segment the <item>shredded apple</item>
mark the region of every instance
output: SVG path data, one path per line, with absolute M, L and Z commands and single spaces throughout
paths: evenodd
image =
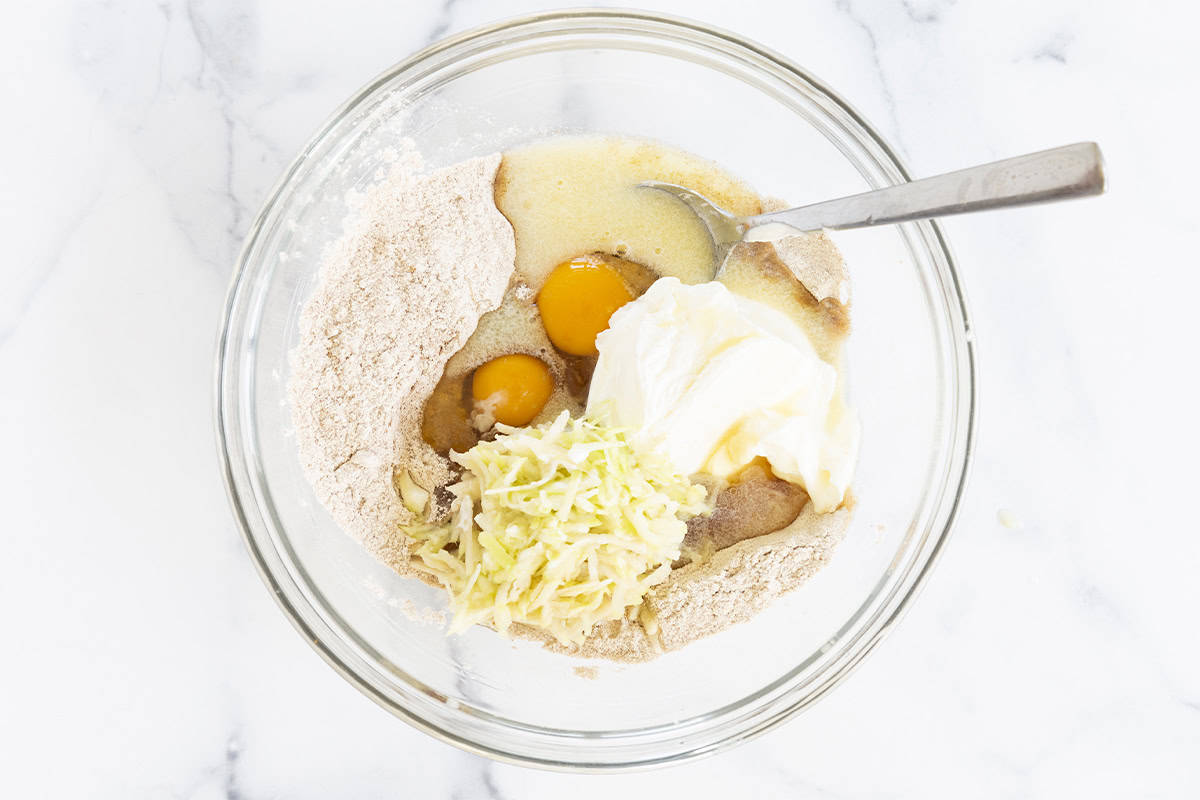
M 498 424 L 499 436 L 450 457 L 465 469 L 462 479 L 448 488 L 454 497 L 450 523 L 410 527 L 406 532 L 418 542 L 418 567 L 437 577 L 451 595 L 452 633 L 482 622 L 504 632 L 514 622 L 540 626 L 564 644 L 580 644 L 596 623 L 621 618 L 628 607 L 639 605 L 648 590 L 665 579 L 679 554 L 688 518 L 711 511 L 706 487 L 690 481 L 660 455 L 634 447 L 626 430 L 608 425 L 603 415 L 572 419 L 564 411 L 551 424 L 520 429 Z

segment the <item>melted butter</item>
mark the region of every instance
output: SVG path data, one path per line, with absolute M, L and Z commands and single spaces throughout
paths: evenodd
M 735 244 L 725 263 L 720 279 L 731 291 L 774 308 L 787 315 L 804 330 L 820 357 L 828 363 L 838 364 L 841 347 L 849 329 L 848 311 L 845 306 L 830 298 L 819 302 L 796 276 L 792 268 L 783 262 L 772 243 L 755 243 Z
M 661 276 L 673 276 L 688 284 L 711 279 L 713 255 L 711 240 L 699 219 L 677 200 L 664 193 L 637 187 L 641 181 L 655 180 L 689 186 L 737 214 L 757 214 L 762 209 L 758 196 L 745 184 L 702 158 L 652 142 L 618 137 L 563 137 L 536 142 L 505 153 L 497 176 L 495 195 L 497 206 L 513 225 L 516 236 L 516 269 L 528 284 L 539 288 L 552 268 L 572 257 L 597 252 L 618 256 L 646 267 Z

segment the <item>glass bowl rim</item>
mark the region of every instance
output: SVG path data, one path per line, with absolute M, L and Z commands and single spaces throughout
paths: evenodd
M 484 40 L 487 48 L 502 47 L 508 41 L 490 41 L 498 34 L 533 28 L 532 37 L 560 35 L 599 24 L 605 33 L 660 37 L 668 29 L 692 45 L 700 45 L 789 84 L 793 90 L 814 92 L 831 102 L 845 117 L 858 144 L 875 149 L 868 155 L 893 183 L 912 179 L 896 153 L 862 115 L 825 83 L 782 55 L 731 32 L 677 16 L 635 10 L 582 8 L 527 14 L 480 26 L 434 43 L 380 73 L 362 87 L 325 120 L 274 185 L 249 228 L 230 279 L 215 356 L 214 415 L 218 452 L 226 491 L 245 544 L 260 576 L 291 623 L 329 665 L 374 702 L 425 733 L 469 752 L 510 763 L 553 770 L 598 772 L 636 769 L 684 762 L 715 753 L 760 735 L 790 719 L 841 683 L 894 626 L 920 590 L 941 555 L 957 516 L 971 468 L 977 417 L 977 377 L 975 347 L 968 308 L 952 252 L 940 227 L 934 220 L 904 224 L 922 241 L 943 292 L 947 326 L 955 369 L 943 381 L 958 380 L 953 395 L 954 425 L 946 457 L 947 470 L 927 527 L 916 546 L 910 564 L 868 621 L 842 648 L 844 656 L 810 678 L 817 686 L 789 704 L 778 705 L 807 686 L 789 686 L 722 737 L 668 754 L 612 760 L 573 761 L 506 749 L 451 730 L 411 708 L 398 704 L 354 668 L 345 641 L 327 642 L 316 627 L 331 627 L 310 602 L 307 615 L 292 592 L 276 572 L 283 558 L 263 548 L 273 533 L 256 530 L 246 507 L 260 509 L 250 487 L 245 486 L 233 454 L 244 456 L 240 425 L 230 428 L 229 418 L 236 419 L 238 398 L 226 396 L 235 364 L 230 357 L 230 332 L 247 269 L 264 227 L 297 173 L 336 127 L 365 100 L 400 75 L 447 55 L 460 55 L 474 43 Z M 866 603 L 843 625 L 843 631 L 862 616 Z M 628 743 L 630 750 L 650 746 L 660 740 Z M 760 690 L 730 705 L 736 707 L 764 693 Z M 772 685 L 782 685 L 799 670 L 799 666 Z M 552 735 L 567 732 L 534 728 Z M 869 599 L 881 592 L 882 579 Z M 700 720 L 719 717 L 715 711 Z M 292 573 L 285 576 L 296 587 Z

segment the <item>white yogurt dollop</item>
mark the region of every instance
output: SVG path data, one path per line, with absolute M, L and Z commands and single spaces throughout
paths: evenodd
M 842 400 L 836 368 L 820 359 L 801 327 L 776 309 L 734 294 L 718 281 L 688 286 L 671 277 L 657 280 L 643 296 L 619 309 L 597 339 L 599 355 L 588 398 L 589 412 L 608 401 L 615 425 L 635 429 L 638 440 L 665 453 L 685 475 L 700 472 L 726 477 L 760 456 L 767 458 L 775 475 L 805 488 L 819 512 L 834 510 L 843 500 L 853 474 L 860 433 L 858 421 Z

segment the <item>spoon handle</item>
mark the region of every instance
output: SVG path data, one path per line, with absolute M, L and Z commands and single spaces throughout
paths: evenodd
M 1051 149 L 812 205 L 745 218 L 746 240 L 772 240 L 790 232 L 781 226 L 807 231 L 823 229 L 849 229 L 1008 207 L 1021 206 L 1100 194 L 1105 188 L 1104 164 L 1096 143 L 1086 142 Z

